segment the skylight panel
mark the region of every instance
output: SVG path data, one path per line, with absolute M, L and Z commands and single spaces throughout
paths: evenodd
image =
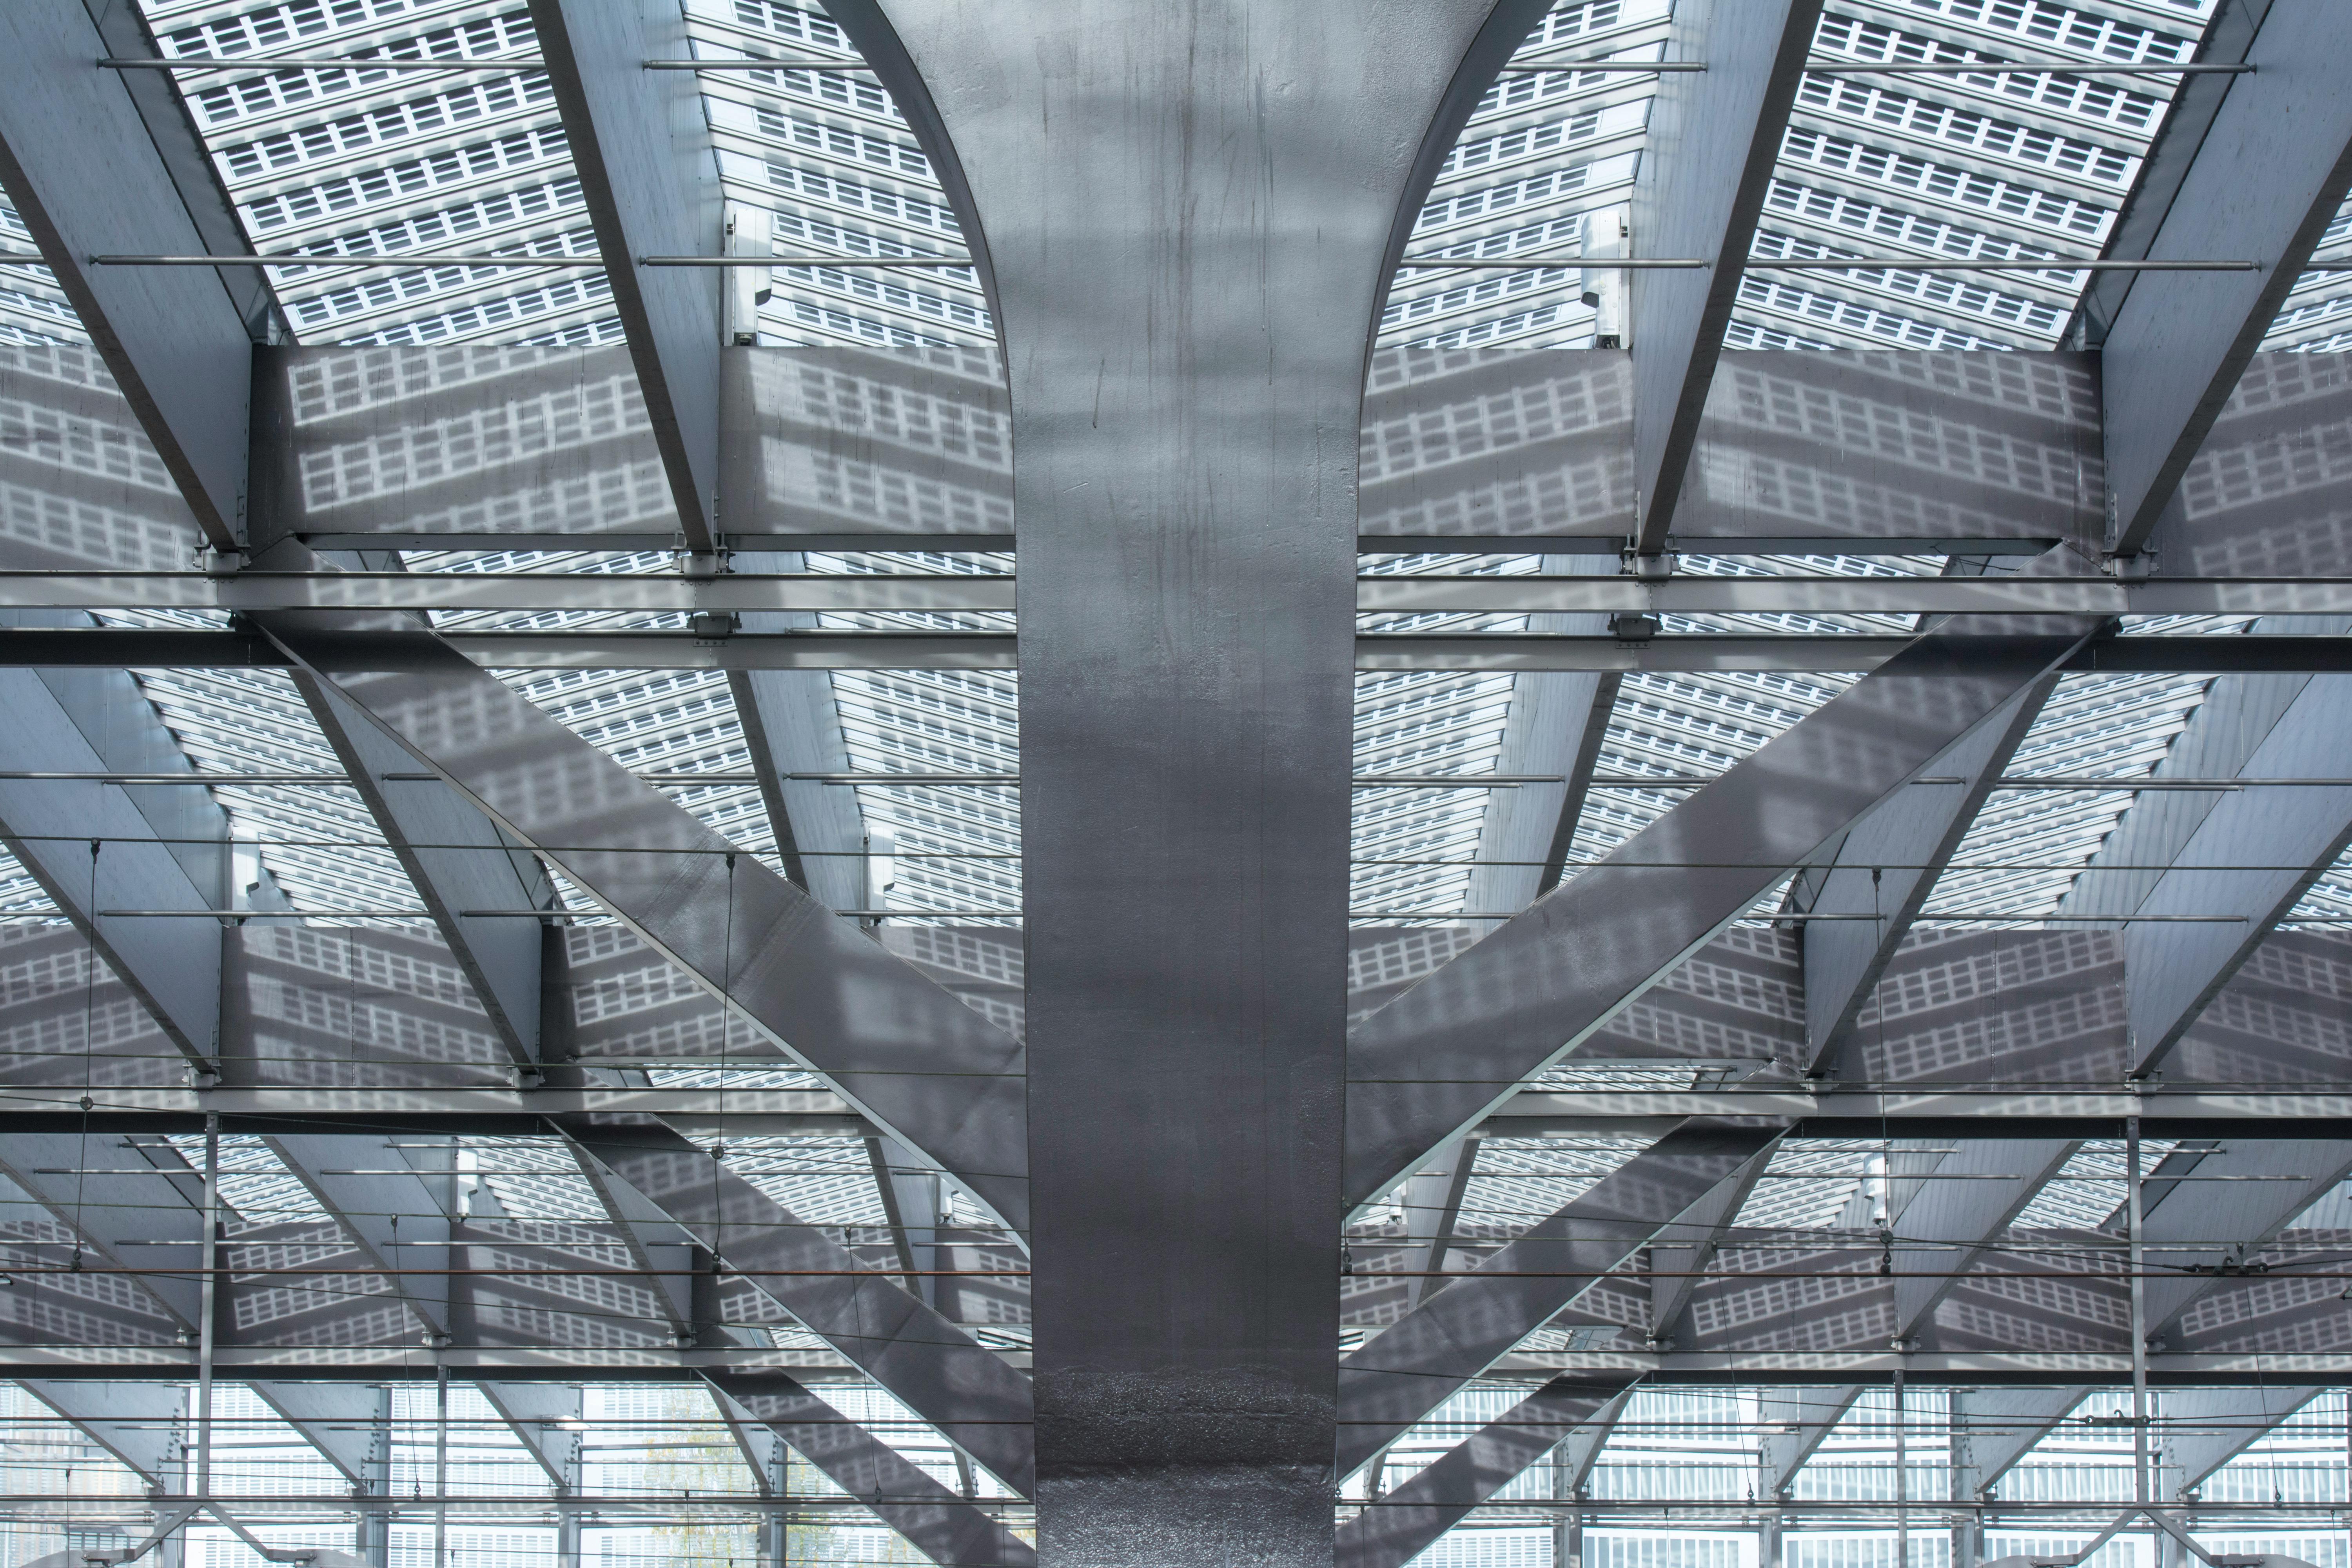
M 36 254 L 36 245 L 24 222 L 5 195 L 0 195 L 0 249 L 7 258 L 0 258 L 0 342 L 28 343 L 85 343 L 89 340 L 77 314 L 57 286 L 52 273 L 44 264 L 20 259 Z
M 1999 259 L 2096 255 L 2133 182 L 2170 95 L 2162 79 L 2100 77 L 2097 65 L 2184 62 L 2193 56 L 2209 4 L 2156 9 L 2126 0 L 2039 0 L 2026 6 L 1979 0 L 1840 0 L 1817 24 L 1812 56 L 1863 61 L 2082 60 L 2082 75 L 1973 73 L 1892 76 L 1810 73 L 1801 84 L 1751 254 L 1757 258 L 1897 257 Z M 2070 319 L 2084 275 L 2078 272 L 1951 273 L 1869 270 L 1795 274 L 1765 270 L 1745 276 L 1727 343 L 1732 347 L 2053 348 Z
M 1435 178 L 1409 247 L 1412 256 L 1574 256 L 1585 250 L 1588 219 L 1613 226 L 1636 178 L 1655 76 L 1565 70 L 1509 73 L 1489 89 Z M 1394 280 L 1381 322 L 1381 344 L 1444 347 L 1507 344 L 1516 348 L 1590 347 L 1594 312 L 1582 300 L 1583 272 L 1573 266 L 1512 270 L 1402 271 Z M 1672 0 L 1568 0 L 1555 7 L 1514 56 L 1514 65 L 1657 58 L 1664 46 Z
M 729 203 L 768 215 L 770 242 L 778 254 L 805 257 L 964 257 L 970 251 L 927 157 L 887 93 L 863 74 L 785 68 L 772 71 L 716 70 L 700 76 L 721 183 Z M 993 347 L 995 331 L 973 270 L 961 268 L 913 272 L 797 265 L 773 270 L 759 316 L 761 343 Z M 844 33 L 817 9 L 773 0 L 687 0 L 687 19 L 697 58 L 734 59 L 755 57 L 841 64 L 860 58 Z
M 537 71 L 448 74 L 341 68 L 172 73 L 254 248 L 334 257 L 463 252 L 596 258 L 595 241 L 545 74 Z M 426 264 L 413 270 L 271 268 L 271 283 L 296 340 L 304 343 L 426 343 L 463 341 L 606 342 L 621 336 L 601 268 L 532 270 Z M 333 6 L 142 0 L 142 8 L 165 57 L 260 55 L 498 60 L 537 53 L 527 8 L 509 0 L 359 0 Z

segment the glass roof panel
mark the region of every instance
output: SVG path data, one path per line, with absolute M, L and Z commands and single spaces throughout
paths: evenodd
M 1855 61 L 2083 60 L 2083 76 L 1808 74 L 1780 149 L 1752 254 L 1759 258 L 1847 256 L 1997 259 L 2096 255 L 2131 185 L 2172 90 L 2164 79 L 2099 76 L 2095 63 L 2162 63 L 2191 58 L 2212 0 L 2041 0 L 2024 5 L 1979 0 L 1836 0 L 1818 23 L 1812 56 Z M 2054 348 L 2070 319 L 2084 274 L 2056 269 L 2038 273 L 1753 272 L 1744 277 L 1727 342 L 1729 347 Z
M 541 71 L 454 73 L 372 70 L 357 68 L 173 72 L 182 97 L 255 249 L 323 255 L 389 255 L 406 251 L 595 257 L 595 243 L 546 76 Z M 620 333 L 601 269 L 532 270 L 424 265 L 414 270 L 270 268 L 271 282 L 295 341 L 304 343 L 424 343 L 466 341 L 578 342 L 618 341 Z M 142 8 L 165 57 L 262 54 L 483 60 L 536 53 L 527 7 L 506 0 L 351 0 L 331 6 L 289 0 L 257 5 L 249 0 L 142 0 Z
M 1576 255 L 1585 249 L 1588 224 L 1601 224 L 1605 242 L 1636 176 L 1655 76 L 1566 71 L 1512 73 L 1485 96 L 1437 176 L 1407 248 L 1412 256 Z M 1526 270 L 1405 271 L 1394 280 L 1381 324 L 1381 347 L 1507 345 L 1516 348 L 1591 347 L 1595 310 L 1583 300 L 1583 273 L 1570 267 Z M 1516 65 L 1660 58 L 1671 16 L 1671 0 L 1568 0 L 1556 5 L 1513 58 Z

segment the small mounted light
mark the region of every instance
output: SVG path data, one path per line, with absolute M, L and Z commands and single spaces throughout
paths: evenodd
M 1645 643 L 1653 639 L 1660 630 L 1660 619 L 1656 616 L 1643 613 L 1621 613 L 1612 616 L 1609 623 L 1612 635 L 1622 643 Z

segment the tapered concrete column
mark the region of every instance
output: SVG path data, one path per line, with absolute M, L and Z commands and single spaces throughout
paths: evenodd
M 924 134 L 992 285 L 1011 377 L 1018 552 L 1040 1562 L 1055 1565 L 1330 1563 L 1357 451 L 1363 368 L 1388 270 L 1436 165 L 1481 89 L 1544 7 L 1484 0 L 885 0 L 833 6 Z

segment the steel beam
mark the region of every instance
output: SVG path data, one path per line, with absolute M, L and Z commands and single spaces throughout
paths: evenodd
M 1337 1568 L 1399 1568 L 1432 1545 L 1438 1538 L 1624 1394 L 1624 1384 L 1562 1377 L 1551 1381 L 1385 1496 L 1370 1501 L 1337 1530 Z
M 446 1340 L 450 1329 L 448 1277 L 454 1182 L 445 1180 L 437 1194 L 422 1174 L 401 1174 L 373 1166 L 362 1174 L 352 1164 L 354 1149 L 369 1147 L 374 1141 L 355 1143 L 349 1134 L 280 1132 L 266 1137 L 268 1146 L 288 1171 L 343 1229 L 354 1246 L 384 1278 L 427 1336 Z M 410 1164 L 416 1151 L 404 1145 L 396 1152 Z M 447 1157 L 449 1171 L 455 1166 L 453 1147 Z
M 2147 258 L 2236 77 L 2225 72 L 2191 74 L 2180 79 L 2140 163 L 2140 169 L 2114 219 L 2100 256 L 2110 260 Z M 2271 0 L 2219 0 L 2206 22 L 2194 57 L 2195 64 L 2218 66 L 2242 65 Z M 2138 276 L 2128 269 L 2092 273 L 2061 341 L 2074 350 L 2100 348 Z
M 1651 1246 L 1651 1342 L 1668 1349 L 1685 1338 L 1685 1321 L 1693 1294 L 1718 1254 L 1720 1246 L 1771 1162 L 1769 1157 L 1752 1160 L 1710 1191 L 1672 1227 L 1672 1240 L 1663 1236 Z
M 1596 672 L 1527 673 L 1515 679 L 1496 772 L 1560 779 L 1489 796 L 1476 857 L 1483 864 L 1473 869 L 1464 908 L 1518 910 L 1558 882 L 1559 867 L 1570 846 L 1599 745 L 1606 731 L 1618 681 Z M 1592 637 L 1608 631 L 1604 617 L 1597 613 L 1540 615 L 1530 618 L 1529 630 Z M 1592 573 L 1613 564 L 1600 557 L 1550 557 L 1544 562 L 1548 571 Z M 1359 604 L 1382 592 L 1388 578 L 1360 579 Z
M 445 782 L 392 780 L 386 775 L 415 769 L 413 759 L 336 690 L 314 676 L 297 671 L 293 682 L 418 894 L 488 1015 L 490 1027 L 520 1072 L 535 1076 L 540 1056 L 542 930 L 538 922 L 468 912 L 552 908 L 554 889 L 536 859 Z
M 1694 271 L 1635 271 L 1631 287 L 1635 475 L 1641 518 L 1636 547 L 1645 556 L 1664 551 L 1723 342 L 1822 7 L 1821 0 L 1710 0 L 1675 7 L 1667 55 L 1707 62 L 1706 71 L 1663 76 L 1650 107 L 1647 139 L 1633 197 L 1633 228 L 1643 255 L 1706 258 L 1711 266 Z
M 202 921 L 123 918 L 100 914 L 105 910 L 197 910 L 224 907 L 237 890 L 226 887 L 226 818 L 206 792 L 188 787 L 132 788 L 93 783 L 0 780 L 0 839 L 89 941 L 98 958 L 137 996 L 177 1049 L 202 1073 L 215 1074 L 220 1019 L 221 939 L 217 928 Z M 194 773 L 135 681 L 123 671 L 0 669 L 0 706 L 9 716 L 0 733 L 0 760 L 9 771 Z M 167 839 L 197 840 L 166 847 Z
M 1505 1101 L 1525 1079 L 1564 1056 L 1766 894 L 1788 870 L 1820 857 L 1825 845 L 2074 654 L 2094 628 L 2080 622 L 2054 634 L 1986 643 L 1972 633 L 2007 624 L 1958 617 L 1938 628 L 1754 752 L 1570 882 L 1491 933 L 1349 1031 L 1346 1194 L 1352 1207 L 1386 1188 L 1402 1170 Z
M 1558 1458 L 1559 1470 L 1555 1496 L 1580 1500 L 1588 1494 L 1591 1473 L 1617 1425 L 1629 1409 L 1635 1390 L 1630 1386 L 1562 1439 Z
M 730 687 L 759 779 L 761 795 L 788 877 L 819 901 L 835 910 L 862 907 L 866 895 L 862 861 L 851 854 L 864 845 L 865 825 L 856 793 L 795 775 L 847 772 L 849 757 L 830 674 L 823 671 L 730 671 Z M 782 633 L 814 624 L 813 614 L 765 610 L 744 615 L 741 628 L 751 635 Z M 798 557 L 737 554 L 736 570 L 792 570 L 802 564 Z M 1010 578 L 991 583 L 1009 603 Z
M 2063 1139 L 2009 1140 L 1962 1140 L 1951 1152 L 1937 1158 L 1895 1220 L 1895 1240 L 1889 1249 L 1895 1273 L 1895 1342 L 1910 1342 L 1927 1329 L 1936 1307 L 1999 1240 L 2040 1190 L 2057 1174 L 2079 1145 Z
M 2321 1395 L 2322 1389 L 2277 1390 L 2257 1389 L 2174 1390 L 2163 1394 L 2157 1416 L 2163 1426 L 2162 1448 L 2177 1474 L 2175 1498 L 2196 1489 L 2222 1467 L 2256 1442 L 2276 1434 L 2277 1428 Z
M 988 256 L 1011 378 L 1012 442 L 1024 590 L 1020 634 L 1029 1131 L 1037 1191 L 1034 1332 L 1041 1542 L 1063 1563 L 1329 1561 L 1342 1060 L 1358 451 L 1365 368 L 1386 284 L 1458 131 L 1545 5 L 1538 0 L 1428 0 L 1405 9 L 1098 0 L 1076 6 L 885 0 L 836 12 L 854 34 L 891 32 L 923 81 L 977 213 L 965 238 Z
M 2176 1338 L 2180 1316 L 2317 1200 L 2352 1175 L 2352 1143 L 2330 1140 L 2277 1140 L 2262 1142 L 2232 1139 L 2228 1145 L 2204 1153 L 2193 1168 L 2200 1180 L 2175 1187 L 2144 1216 L 2145 1258 L 2149 1275 L 2145 1286 L 2146 1321 L 2151 1340 Z M 2231 1245 L 2214 1245 L 2225 1237 Z
M 129 1279 L 166 1315 L 174 1327 L 194 1336 L 202 1323 L 201 1253 L 203 1180 L 169 1145 L 110 1135 L 18 1132 L 0 1141 L 0 1173 L 80 1240 L 80 1245 L 107 1267 Z
M 530 0 L 530 12 L 651 425 L 689 551 L 708 556 L 715 548 L 718 470 L 721 273 L 714 268 L 642 268 L 645 255 L 716 255 L 720 242 L 721 195 L 698 82 L 691 71 L 647 71 L 646 60 L 687 58 L 693 53 L 682 12 L 663 0 Z
M 2272 0 L 2244 56 L 2256 73 L 2234 77 L 2147 249 L 2156 259 L 2229 254 L 2258 258 L 2260 269 L 2237 273 L 2153 273 L 2139 278 L 2113 320 L 2102 349 L 2111 549 L 2126 557 L 2141 551 L 2352 184 L 2352 102 L 2340 88 L 2352 65 L 2352 40 L 2331 0 Z
M 486 611 L 737 615 L 752 633 L 808 629 L 818 613 L 956 614 L 1015 610 L 1014 575 L 808 574 L 793 568 L 799 557 L 737 552 L 731 573 L 707 580 L 669 574 L 250 570 L 227 577 L 196 571 L 0 569 L 0 608 L 48 609 Z M 1563 575 L 1370 575 L 1356 580 L 1360 614 L 1526 614 L 1532 632 L 1606 641 L 1608 616 L 1793 615 L 2187 615 L 2339 616 L 2352 610 L 2352 581 L 2336 577 L 2188 576 L 2129 581 L 2013 576 L 1681 577 L 1659 580 L 1601 574 L 1604 557 L 1546 557 Z
M 2172 847 L 2171 868 L 2152 879 L 2126 872 L 2079 897 L 2084 912 L 2146 887 L 2128 912 L 2140 917 L 2189 912 L 2243 916 L 2242 924 L 2224 925 L 2141 921 L 2123 927 L 2126 1002 L 2132 1037 L 2131 1071 L 2142 1076 L 2160 1063 L 2204 1008 L 2352 841 L 2352 785 L 2268 789 L 2213 796 L 2209 803 L 2146 803 L 2133 808 L 2154 820 L 2119 831 L 2117 855 L 2145 865 L 2150 853 Z M 2229 677 L 2217 683 L 2175 749 L 2180 767 L 2242 749 L 2243 762 L 2213 776 L 2246 778 L 2352 778 L 2352 677 Z M 2248 864 L 2296 868 L 2259 871 L 2228 869 Z
M 127 1467 L 151 1488 L 163 1488 L 169 1481 L 180 1438 L 179 1426 L 186 1414 L 187 1392 L 175 1384 L 145 1381 L 92 1381 L 21 1378 L 18 1384 Z
M 824 1075 L 861 1112 L 942 1168 L 1018 1231 L 1028 1218 L 1021 1044 L 703 824 L 491 675 L 470 665 L 426 628 L 405 617 L 377 617 L 360 633 L 347 616 L 316 621 L 292 614 L 260 617 L 265 633 L 516 840 L 529 845 L 776 1045 Z
M 1956 850 L 2057 684 L 2054 677 L 2034 682 L 1931 762 L 1926 775 L 1959 782 L 1916 785 L 1894 795 L 1858 820 L 1840 839 L 1827 862 L 1807 868 L 1792 884 L 1787 906 L 1802 913 L 1874 916 L 1873 921 L 1812 921 L 1801 927 L 1806 1015 L 1805 1052 L 1799 1065 L 1809 1073 L 1853 1026 L 1933 889 L 1939 868 Z
M 0 103 L 0 182 L 194 515 L 205 542 L 216 551 L 235 550 L 240 538 L 253 343 L 236 300 L 217 272 L 194 268 L 94 268 L 88 261 L 95 254 L 173 252 L 206 243 L 121 74 L 94 65 L 111 49 L 82 0 L 26 0 L 0 8 L 0 57 L 11 61 L 11 88 Z
M 1976 1500 L 1992 1498 L 2000 1478 L 2020 1462 L 2091 1393 L 2090 1386 L 2079 1385 L 2051 1389 L 1988 1387 L 1969 1393 L 1967 1408 Z
M 1019 666 L 1013 634 L 999 632 L 793 632 L 699 637 L 687 632 L 496 631 L 447 633 L 441 642 L 478 666 L 501 669 L 1013 669 Z M 1355 666 L 1360 670 L 1595 671 L 1878 671 L 1912 648 L 1912 638 L 1860 635 L 1664 636 L 1643 641 L 1523 633 L 1415 634 L 1362 636 L 1356 641 Z M 238 631 L 37 628 L 0 631 L 0 668 L 291 668 L 296 661 L 267 639 Z M 2156 635 L 2118 637 L 2084 646 L 2054 667 L 2063 673 L 2209 674 L 2352 671 L 2352 638 L 2285 635 Z M 399 652 L 364 642 L 346 644 L 341 661 L 355 669 L 372 661 L 404 663 Z M 2016 640 L 1980 639 L 1980 647 L 1995 663 Z M 1967 673 L 1969 665 L 1957 659 L 1943 667 L 1945 674 Z
M 1601 1277 L 1662 1235 L 1724 1184 L 1741 1182 L 1749 1164 L 1766 1163 L 1781 1132 L 1778 1127 L 1692 1125 L 1670 1133 L 1559 1210 L 1537 1224 L 1340 1362 L 1338 1469 L 1345 1477 L 1545 1323 Z
M 1797 1474 L 1859 1398 L 1863 1389 L 1858 1385 L 1784 1388 L 1773 1391 L 1761 1397 L 1759 1420 L 1763 1437 L 1759 1445 L 1759 1496 L 1765 1499 L 1787 1500 Z
M 851 1497 L 866 1500 L 875 1515 L 935 1563 L 979 1568 L 1029 1568 L 1039 1560 L 1035 1549 L 782 1372 L 751 1373 L 713 1373 L 707 1380 L 721 1396 L 772 1430 Z
M 481 1380 L 475 1386 L 548 1477 L 551 1490 L 558 1498 L 577 1492 L 581 1487 L 584 1418 L 584 1392 L 578 1384 Z
M 1033 1490 L 1034 1459 L 1028 1429 L 1033 1407 L 1029 1385 L 995 1354 L 883 1273 L 869 1268 L 815 1226 L 783 1209 L 751 1183 L 725 1169 L 723 1161 L 644 1117 L 557 1118 L 557 1126 L 585 1153 L 682 1227 L 718 1261 L 751 1278 L 798 1321 L 828 1342 L 1022 1496 Z
M 1403 1194 L 1406 1237 L 1405 1268 L 1419 1274 L 1444 1272 L 1464 1194 L 1475 1165 L 1478 1141 L 1465 1136 L 1446 1144 L 1408 1179 Z M 1405 1282 L 1408 1308 L 1416 1306 L 1444 1282 L 1414 1277 Z
M 374 1423 L 377 1413 L 377 1390 L 362 1384 L 255 1379 L 247 1383 L 252 1393 L 290 1426 L 352 1486 L 355 1495 L 364 1495 L 371 1487 L 375 1459 Z

